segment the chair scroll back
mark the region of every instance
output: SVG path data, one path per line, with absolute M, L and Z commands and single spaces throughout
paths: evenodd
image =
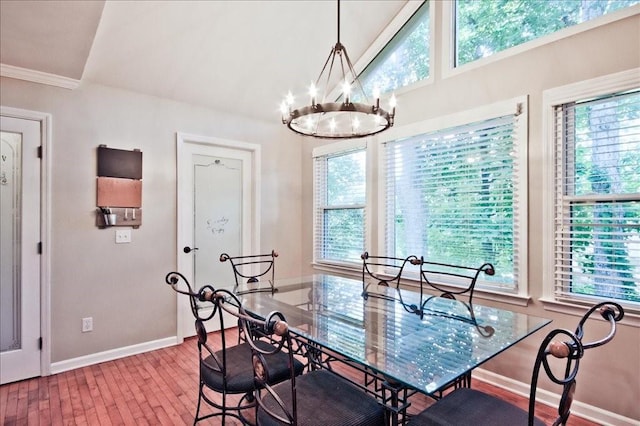
M 279 254 L 273 249 L 270 254 L 264 254 L 241 256 L 230 256 L 226 253 L 222 253 L 219 258 L 220 262 L 224 262 L 229 261 L 233 269 L 235 280 L 235 293 L 238 294 L 256 292 L 274 292 L 278 290 L 275 287 L 275 259 Z M 260 282 L 260 278 L 265 276 L 268 277 L 270 286 L 267 288 L 251 288 L 243 291 L 238 290 L 245 279 L 247 284 L 256 284 Z
M 419 265 L 420 260 L 416 255 L 411 255 L 403 258 L 388 256 L 376 256 L 365 252 L 361 255 L 362 263 L 362 296 L 365 300 L 369 297 L 375 297 L 390 300 L 399 300 L 407 308 L 402 299 L 402 295 L 400 289 L 400 283 L 403 275 L 409 267 Z M 378 292 L 373 289 L 372 285 L 388 287 L 392 287 L 396 290 L 398 297 L 393 297 L 386 293 Z M 412 306 L 411 310 L 417 309 L 417 306 Z M 416 274 L 420 272 L 416 269 Z
M 171 272 L 166 275 L 165 280 L 177 293 L 183 294 L 189 296 L 191 310 L 195 320 L 196 335 L 198 339 L 198 349 L 201 362 L 210 355 L 213 363 L 209 362 L 208 366 L 213 370 L 225 376 L 226 354 L 227 343 L 225 337 L 226 333 L 220 333 L 221 357 L 210 347 L 207 341 L 207 331 L 204 323 L 209 320 L 218 315 L 220 327 L 224 331 L 224 317 L 220 308 L 212 296 L 215 291 L 213 287 L 209 285 L 205 285 L 197 291 L 193 289 L 186 278 L 180 272 Z M 201 313 L 208 310 L 207 302 L 211 303 L 213 308 L 206 316 Z
M 214 310 L 205 316 L 201 316 L 201 306 L 197 302 L 205 302 L 203 294 L 205 291 L 213 288 L 210 286 L 205 286 L 196 292 L 191 286 L 187 279 L 181 273 L 173 271 L 167 274 L 165 278 L 165 282 L 172 287 L 175 292 L 189 296 L 190 306 L 193 315 L 196 320 L 207 321 L 214 317 L 216 311 Z
M 534 365 L 529 402 L 529 417 L 528 424 L 533 425 L 535 414 L 535 401 L 537 384 L 541 367 L 542 367 L 551 381 L 563 387 L 562 393 L 558 409 L 558 416 L 553 425 L 565 425 L 569 416 L 576 385 L 576 378 L 580 362 L 586 350 L 601 346 L 612 340 L 616 332 L 616 324 L 624 317 L 624 310 L 618 303 L 607 301 L 595 305 L 583 316 L 574 332 L 562 329 L 556 329 L 550 332 L 541 343 Z M 609 333 L 601 339 L 591 342 L 583 342 L 585 321 L 596 311 L 609 323 Z M 557 364 L 555 370 L 552 366 L 553 358 L 563 360 L 564 368 L 559 371 Z M 563 340 L 557 341 L 559 335 Z
M 420 279 L 421 295 L 425 286 L 426 286 L 441 292 L 441 297 L 456 299 L 456 296 L 466 294 L 468 295 L 468 302 L 472 305 L 474 290 L 481 272 L 492 277 L 495 273 L 495 269 L 491 263 L 485 263 L 478 267 L 471 267 L 467 266 L 425 261 L 423 256 L 419 259 L 420 269 Z M 441 282 L 452 282 L 457 284 L 455 287 L 441 284 Z

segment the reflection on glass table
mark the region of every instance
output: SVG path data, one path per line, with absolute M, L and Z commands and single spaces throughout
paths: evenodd
M 381 291 L 390 291 L 389 298 L 362 298 L 362 283 L 358 280 L 326 275 L 315 275 L 301 278 L 276 280 L 277 292 L 259 292 L 241 295 L 242 303 L 247 310 L 263 317 L 277 310 L 284 315 L 291 331 L 307 349 L 307 356 L 320 367 L 331 367 L 331 361 L 339 361 L 357 367 L 372 379 L 373 392 L 378 392 L 387 407 L 404 415 L 402 391 L 421 392 L 432 396 L 452 382 L 468 374 L 475 368 L 548 324 L 550 320 L 510 311 L 479 305 L 470 305 L 453 299 L 434 297 L 422 302 L 422 309 L 416 312 L 406 308 L 403 304 L 420 304 L 421 294 L 403 291 L 403 303 L 398 302 L 392 293 L 398 290 L 384 287 Z M 385 400 L 388 392 L 392 393 L 391 402 Z

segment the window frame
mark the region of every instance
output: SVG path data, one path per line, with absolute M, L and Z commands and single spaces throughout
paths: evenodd
M 543 293 L 540 299 L 546 310 L 582 315 L 585 308 L 593 304 L 594 295 L 589 301 L 585 296 L 567 297 L 558 297 L 555 293 L 555 230 L 554 221 L 556 208 L 555 201 L 556 196 L 554 183 L 556 158 L 555 145 L 555 107 L 572 102 L 603 96 L 611 93 L 620 92 L 640 87 L 640 67 L 629 70 L 582 81 L 546 90 L 543 92 L 542 109 L 544 143 L 543 144 L 543 206 Z M 640 307 L 616 300 L 625 307 L 625 318 L 635 325 L 640 327 Z
M 370 181 L 370 167 L 369 138 L 364 138 L 360 139 L 351 139 L 330 144 L 316 147 L 312 150 L 312 157 L 313 173 L 312 177 L 313 185 L 313 205 L 312 212 L 313 234 L 313 244 L 312 248 L 313 258 L 312 265 L 319 268 L 353 270 L 360 269 L 361 266 L 359 262 L 327 260 L 319 257 L 318 249 L 319 245 L 318 237 L 323 232 L 317 228 L 319 224 L 318 215 L 319 202 L 318 197 L 318 182 L 316 178 L 316 159 L 320 157 L 326 158 L 340 155 L 355 151 L 364 150 L 366 156 L 365 179 L 365 190 L 364 219 L 363 228 L 365 243 L 365 248 L 371 239 L 370 230 L 370 214 L 371 210 L 370 205 L 371 194 Z
M 495 53 L 487 57 L 476 60 L 460 66 L 455 66 L 455 51 L 456 35 L 454 5 L 455 1 L 442 2 L 442 25 L 440 34 L 443 41 L 440 53 L 440 71 L 443 79 L 455 76 L 461 73 L 482 67 L 497 61 L 517 55 L 522 53 L 575 35 L 623 19 L 640 14 L 640 4 L 624 8 L 588 21 L 572 26 L 510 48 Z
M 420 1 L 409 1 L 393 19 L 389 24 L 371 44 L 363 54 L 358 59 L 354 64 L 355 70 L 360 73 L 369 65 L 388 44 L 422 5 L 426 2 L 428 2 L 430 25 L 429 23 L 430 39 L 431 44 L 429 51 L 430 70 L 429 74 L 426 78 L 402 87 L 392 90 L 396 95 L 408 92 L 427 85 L 433 84 L 434 80 L 434 72 L 436 68 L 435 55 L 435 47 L 436 22 L 434 18 L 437 0 L 422 0 Z M 336 96 L 340 95 L 337 87 L 333 93 Z
M 504 302 L 521 306 L 526 306 L 530 298 L 528 284 L 528 120 L 528 95 L 513 98 L 453 114 L 393 128 L 382 134 L 378 135 L 376 142 L 378 155 L 377 198 L 377 230 L 384 230 L 378 233 L 377 247 L 382 251 L 386 250 L 385 236 L 387 232 L 387 211 L 385 185 L 386 179 L 384 143 L 421 134 L 450 128 L 514 113 L 520 108 L 521 118 L 515 128 L 518 144 L 514 147 L 518 160 L 518 197 L 514 197 L 518 200 L 519 219 L 514 226 L 514 236 L 518 235 L 518 239 L 515 245 L 518 252 L 517 260 L 518 264 L 513 267 L 518 270 L 518 280 L 515 284 L 515 289 L 483 288 L 476 287 L 475 292 L 478 298 Z

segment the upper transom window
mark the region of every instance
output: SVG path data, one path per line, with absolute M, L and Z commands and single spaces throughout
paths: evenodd
M 424 2 L 378 54 L 365 68 L 360 74 L 359 78 L 367 95 L 371 97 L 376 89 L 381 93 L 387 93 L 416 82 L 428 78 L 430 71 L 430 27 L 429 2 Z
M 455 66 L 460 66 L 555 32 L 599 17 L 623 8 L 639 4 L 640 0 L 549 0 L 545 1 L 509 0 L 456 0 L 455 5 Z

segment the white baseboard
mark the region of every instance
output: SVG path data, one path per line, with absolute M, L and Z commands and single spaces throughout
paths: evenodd
M 55 374 L 95 364 L 155 350 L 171 346 L 178 344 L 178 340 L 176 336 L 166 338 L 157 340 L 101 352 L 57 362 L 51 364 L 51 374 Z
M 574 400 L 571 409 L 572 414 L 586 419 L 602 425 L 629 426 L 638 426 L 639 421 Z M 499 375 L 490 371 L 479 368 L 472 371 L 473 378 L 528 398 L 530 391 L 530 384 L 519 382 L 504 376 Z M 555 408 L 559 406 L 560 395 L 551 392 L 543 389 L 538 389 L 536 396 L 536 401 Z

